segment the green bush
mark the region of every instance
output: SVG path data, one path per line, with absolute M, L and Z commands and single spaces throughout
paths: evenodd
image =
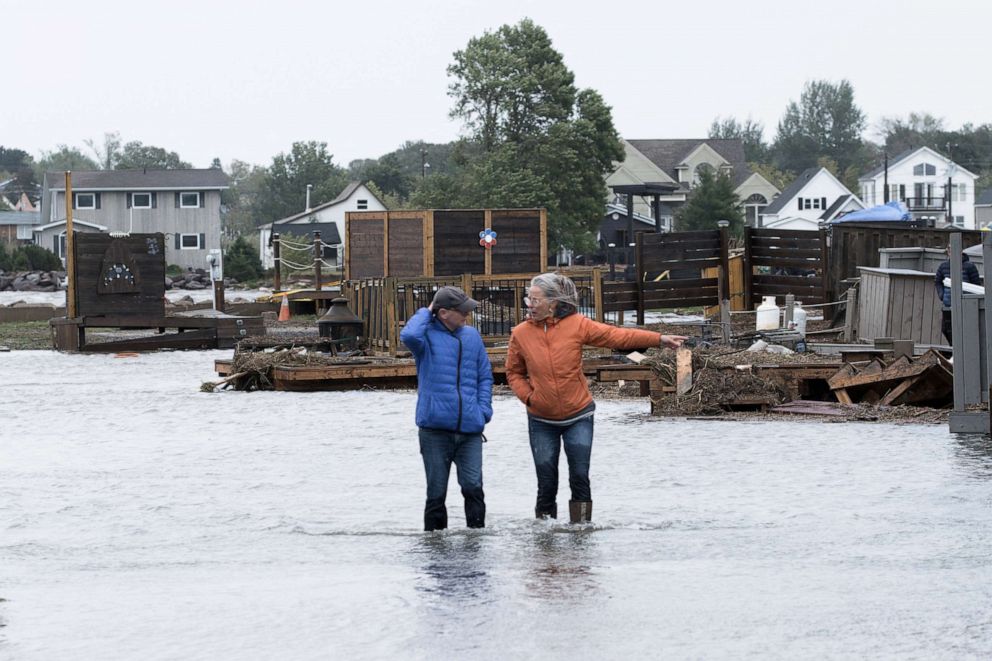
M 61 260 L 51 251 L 38 245 L 30 245 L 15 247 L 8 252 L 4 246 L 0 244 L 0 270 L 9 271 L 26 271 L 30 270 L 51 271 L 60 271 L 64 269 Z
M 62 262 L 54 252 L 38 245 L 29 244 L 24 246 L 20 249 L 26 257 L 30 270 L 57 271 L 63 270 L 63 266 Z
M 243 237 L 238 237 L 228 248 L 224 257 L 224 276 L 236 279 L 241 282 L 258 280 L 263 274 L 259 255 L 253 244 Z
M 171 277 L 180 275 L 184 273 L 184 269 L 180 266 L 175 264 L 169 264 L 166 268 L 165 274 Z

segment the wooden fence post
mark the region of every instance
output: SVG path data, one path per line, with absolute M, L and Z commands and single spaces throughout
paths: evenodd
M 749 227 L 744 227 L 744 256 L 743 271 L 744 281 L 743 285 L 744 289 L 744 309 L 750 311 L 754 309 L 753 304 L 753 272 L 751 250 L 751 246 L 753 235 L 753 228 Z
M 315 280 L 315 291 L 321 291 L 322 267 L 322 248 L 321 235 L 320 231 L 313 231 L 314 243 L 314 258 Z M 315 311 L 320 315 L 320 301 L 318 298 L 315 302 Z
M 830 303 L 833 299 L 833 291 L 830 281 L 828 234 L 826 223 L 821 223 L 819 230 L 820 234 L 821 258 L 821 263 L 822 295 L 824 303 Z M 824 308 L 824 318 L 832 320 L 836 312 L 836 307 L 829 306 Z
M 643 249 L 644 233 L 636 233 L 634 261 L 634 275 L 636 280 L 637 302 L 637 313 L 636 322 L 638 326 L 643 326 L 645 322 L 644 281 L 645 274 L 642 269 L 643 261 Z
M 720 267 L 724 275 L 719 287 L 719 301 L 729 300 L 729 242 L 728 235 L 729 221 L 720 219 L 717 223 L 719 229 L 720 245 Z
M 844 330 L 844 341 L 849 343 L 854 341 L 857 336 L 857 289 L 852 286 L 847 290 L 846 295 L 845 323 Z
M 274 268 L 274 292 L 281 292 L 281 258 L 280 237 L 280 233 L 273 233 L 272 238 L 273 246 Z
M 602 272 L 600 268 L 593 268 L 593 292 L 595 312 L 595 319 L 600 322 L 605 322 L 605 313 L 603 309 Z

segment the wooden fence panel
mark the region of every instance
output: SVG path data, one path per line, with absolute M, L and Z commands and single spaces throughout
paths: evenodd
M 797 300 L 809 304 L 829 303 L 830 297 L 827 286 L 827 237 L 825 231 L 793 230 L 783 230 L 747 227 L 744 234 L 745 264 L 745 309 L 752 310 L 762 296 L 775 296 L 781 304 L 787 294 L 794 294 Z

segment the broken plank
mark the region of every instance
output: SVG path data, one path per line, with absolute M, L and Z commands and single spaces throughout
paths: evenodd
M 680 396 L 686 394 L 692 387 L 692 353 L 690 349 L 686 348 L 679 348 L 676 352 L 676 394 Z

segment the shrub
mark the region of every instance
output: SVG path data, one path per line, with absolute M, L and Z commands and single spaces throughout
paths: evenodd
M 224 259 L 224 275 L 242 281 L 251 281 L 259 279 L 262 275 L 259 253 L 251 243 L 243 237 L 238 237 L 227 249 Z
M 57 271 L 63 270 L 63 266 L 62 262 L 54 252 L 38 245 L 29 244 L 18 249 L 25 257 L 28 264 L 28 270 Z

